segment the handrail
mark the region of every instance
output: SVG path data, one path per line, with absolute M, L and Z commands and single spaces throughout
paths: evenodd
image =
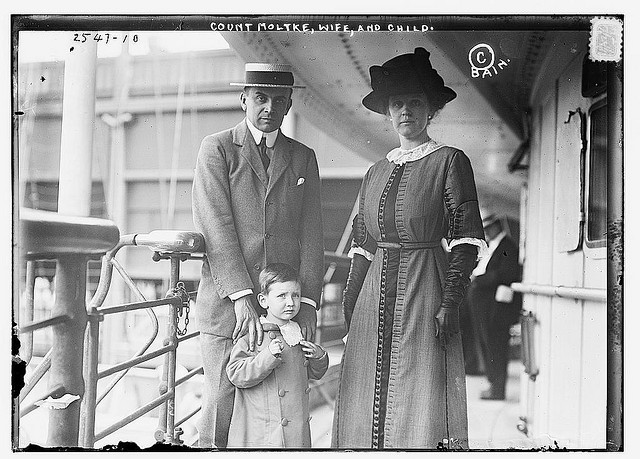
M 167 352 L 175 349 L 175 344 L 171 344 L 162 347 L 158 349 L 147 354 L 142 355 L 128 360 L 115 365 L 109 368 L 98 373 L 98 379 L 101 379 L 105 377 L 116 373 L 120 371 L 137 365 L 153 359 L 162 355 L 166 354 Z
M 152 402 L 153 407 L 160 406 L 158 433 L 162 433 L 162 440 L 170 443 L 179 442 L 179 433 L 175 425 L 175 389 L 185 378 L 175 381 L 175 368 L 177 347 L 180 342 L 198 336 L 200 332 L 194 332 L 186 336 L 179 337 L 177 328 L 178 314 L 191 298 L 187 291 L 177 289 L 180 273 L 180 262 L 195 257 L 204 250 L 204 239 L 201 234 L 187 231 L 156 230 L 146 234 L 135 234 L 123 235 L 113 249 L 104 254 L 100 280 L 95 293 L 88 306 L 89 316 L 97 318 L 109 314 L 128 312 L 141 309 L 148 311 L 157 306 L 170 305 L 167 332 L 163 347 L 151 352 L 147 352 L 148 346 L 134 357 L 101 371 L 97 369 L 96 362 L 92 363 L 89 373 L 90 385 L 95 386 L 99 379 L 121 372 L 116 381 L 110 385 L 109 391 L 127 371 L 135 366 L 163 355 L 165 359 L 163 374 L 159 389 L 162 396 Z M 125 246 L 144 246 L 154 251 L 154 261 L 164 258 L 171 259 L 170 290 L 165 299 L 146 301 L 131 278 L 115 258 L 118 251 Z M 148 412 L 150 404 L 141 408 L 99 434 L 94 434 L 95 423 L 92 418 L 95 414 L 95 387 L 89 387 L 88 391 L 92 400 L 87 400 L 86 407 L 88 415 L 82 429 L 84 446 L 92 446 L 98 440 Z M 134 290 L 142 301 L 112 306 L 102 306 L 110 285 L 114 267 L 130 289 Z M 89 326 L 92 331 L 90 341 L 91 355 L 97 355 L 96 351 L 99 320 L 91 320 Z M 189 374 L 190 377 L 202 369 L 197 369 Z M 104 398 L 106 393 L 99 398 L 98 402 Z
M 124 418 L 108 427 L 95 435 L 95 441 L 98 441 L 114 432 L 162 404 L 174 396 L 174 390 L 169 390 L 145 405 L 139 408 Z
M 175 388 L 193 376 L 202 373 L 202 367 L 194 369 L 185 377 L 175 380 L 176 351 L 179 343 L 199 335 L 198 331 L 179 337 L 187 331 L 177 329 L 178 321 L 191 298 L 186 291 L 177 289 L 181 262 L 204 253 L 204 240 L 201 234 L 188 231 L 153 231 L 147 234 L 124 235 L 120 238 L 118 229 L 111 221 L 85 217 L 72 217 L 30 209 L 22 209 L 20 224 L 20 256 L 27 264 L 28 284 L 27 300 L 32 296 L 35 271 L 32 261 L 42 259 L 57 259 L 56 290 L 57 298 L 52 317 L 22 325 L 17 331 L 31 337 L 34 330 L 66 322 L 66 327 L 53 327 L 54 334 L 64 333 L 40 364 L 15 403 L 23 401 L 48 370 L 55 376 L 53 388 L 45 396 L 61 397 L 60 391 L 80 396 L 80 402 L 71 405 L 65 410 L 51 410 L 48 446 L 73 446 L 78 444 L 77 433 L 82 430 L 82 446 L 91 446 L 99 439 L 156 407 L 161 405 L 160 427 L 166 442 L 179 442 L 180 429 L 175 429 Z M 97 380 L 120 372 L 109 385 L 109 390 L 134 366 L 164 354 L 166 359 L 163 378 L 160 388 L 161 395 L 150 405 L 140 408 L 122 421 L 95 436 L 95 407 L 104 397 L 106 393 L 97 398 Z M 134 357 L 100 372 L 97 371 L 99 325 L 107 314 L 135 311 L 143 308 L 155 322 L 155 330 L 152 337 Z M 115 258 L 116 253 L 124 246 L 144 246 L 155 252 L 153 259 L 171 258 L 170 282 L 172 289 L 164 299 L 148 301 Z M 126 284 L 133 290 L 138 301 L 114 306 L 102 306 L 108 292 L 114 267 L 122 276 Z M 84 304 L 86 260 L 103 255 L 102 270 L 97 290 L 88 305 Z M 152 352 L 146 352 L 157 336 L 157 320 L 152 308 L 169 305 L 170 319 L 164 346 Z M 85 369 L 86 384 L 82 387 L 82 372 L 77 372 L 78 364 L 84 360 L 87 365 Z M 37 408 L 36 403 L 32 403 L 17 414 L 25 415 Z M 83 350 L 82 337 L 88 323 L 87 346 Z M 65 376 L 66 367 L 60 367 L 61 357 L 71 370 Z M 73 335 L 67 335 L 66 329 L 72 331 Z
M 140 233 L 133 236 L 133 245 L 149 247 L 152 251 L 162 252 L 187 253 L 204 253 L 205 249 L 204 238 L 201 233 L 188 231 L 166 230 L 155 230 L 148 233 Z
M 606 289 L 589 288 L 581 287 L 573 287 L 546 285 L 521 283 L 520 283 L 512 283 L 511 287 L 514 291 L 526 294 L 542 295 L 547 296 L 554 296 L 578 300 L 606 302 L 607 298 L 607 293 Z
M 53 316 L 49 318 L 38 321 L 32 322 L 18 328 L 18 333 L 22 334 L 26 333 L 30 333 L 37 330 L 51 326 L 68 322 L 70 321 L 71 317 L 69 314 L 60 314 L 62 315 Z
M 152 300 L 122 304 L 120 305 L 105 307 L 100 307 L 95 310 L 99 313 L 106 315 L 124 312 L 128 312 L 148 308 L 152 308 L 165 305 L 179 306 L 182 302 L 180 297 L 168 297 L 157 300 Z
M 31 376 L 31 378 L 23 388 L 19 396 L 19 404 L 26 398 L 41 379 L 51 367 L 51 358 L 52 350 L 50 349 L 36 368 Z
M 20 248 L 25 258 L 30 259 L 39 259 L 56 258 L 60 256 L 75 255 L 99 256 L 112 248 L 119 240 L 119 231 L 116 225 L 109 220 L 87 217 L 66 216 L 53 212 L 24 208 L 20 208 Z

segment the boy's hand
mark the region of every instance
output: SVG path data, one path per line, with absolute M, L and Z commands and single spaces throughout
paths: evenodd
M 312 342 L 304 340 L 301 340 L 300 343 L 304 353 L 307 358 L 311 358 L 318 359 L 323 357 L 326 351 L 320 346 Z
M 269 344 L 269 349 L 272 354 L 272 355 L 277 356 L 282 353 L 283 349 L 284 349 L 284 345 L 281 339 L 279 338 L 274 338 Z

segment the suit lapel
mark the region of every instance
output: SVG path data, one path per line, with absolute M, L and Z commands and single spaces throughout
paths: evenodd
M 268 186 L 269 181 L 260 158 L 257 146 L 246 124 L 246 120 L 244 120 L 236 126 L 233 131 L 233 140 L 234 144 L 240 147 L 240 153 L 247 161 L 266 189 Z
M 276 140 L 273 156 L 270 167 L 270 178 L 267 192 L 270 192 L 282 175 L 290 163 L 292 154 L 292 146 L 288 139 L 280 132 Z

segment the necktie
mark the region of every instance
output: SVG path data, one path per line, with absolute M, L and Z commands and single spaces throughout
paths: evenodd
M 265 171 L 267 171 L 268 167 L 269 167 L 270 159 L 267 153 L 266 138 L 266 136 L 263 136 L 260 143 L 258 147 L 260 155 Z

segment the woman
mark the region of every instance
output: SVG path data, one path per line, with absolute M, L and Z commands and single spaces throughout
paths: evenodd
M 429 137 L 427 129 L 433 115 L 456 96 L 432 67 L 426 50 L 418 47 L 414 53 L 401 55 L 370 69 L 372 90 L 363 100 L 363 105 L 373 111 L 389 116 L 401 144 L 370 168 L 364 178 L 360 193 L 359 213 L 354 220 L 354 243 L 350 254 L 352 261 L 343 300 L 344 313 L 349 333 L 343 357 L 340 385 L 335 407 L 332 443 L 337 448 L 464 449 L 468 448 L 465 376 L 458 320 L 458 309 L 480 248 L 486 249 L 471 164 L 462 151 L 436 142 Z

